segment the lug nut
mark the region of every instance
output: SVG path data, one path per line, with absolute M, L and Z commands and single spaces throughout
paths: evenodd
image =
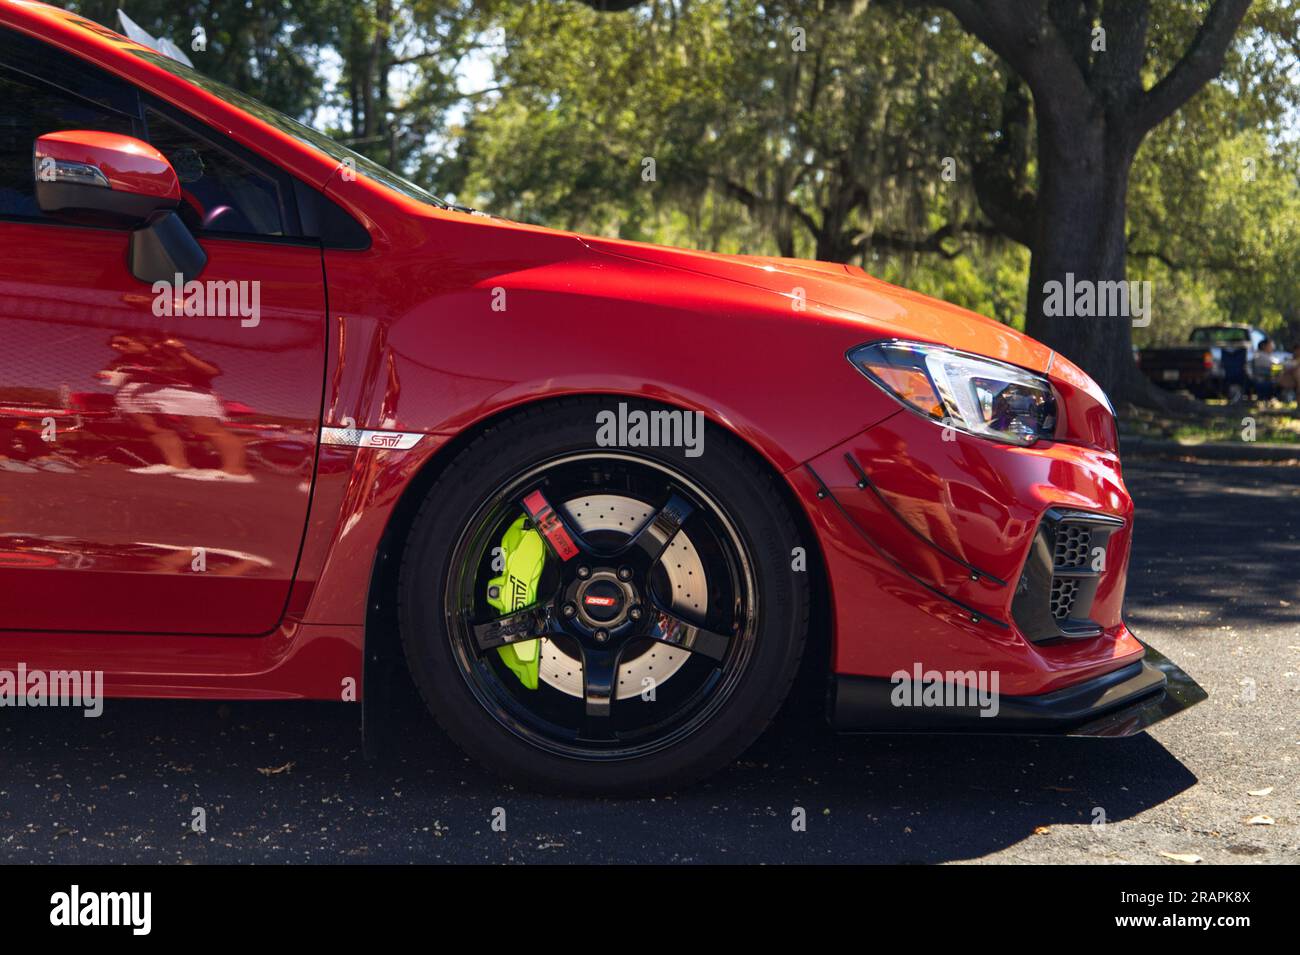
M 577 610 L 576 606 L 570 602 L 564 604 L 562 608 L 562 612 L 565 617 L 572 617 L 576 614 Z
M 631 579 L 633 575 L 633 570 L 629 567 L 621 567 L 618 571 L 618 576 L 620 580 L 627 581 Z
M 638 606 L 632 606 L 629 611 L 629 618 L 636 622 L 642 618 L 642 609 Z
M 579 578 L 586 579 L 590 576 L 591 572 L 589 568 L 585 566 L 579 566 L 577 572 Z
M 609 637 L 608 631 L 601 629 L 594 632 L 595 640 L 599 643 L 605 643 Z

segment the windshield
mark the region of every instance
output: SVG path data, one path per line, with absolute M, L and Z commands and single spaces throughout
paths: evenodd
M 357 170 L 383 185 L 409 198 L 442 208 L 449 208 L 449 204 L 365 156 L 338 143 L 329 137 L 298 121 L 221 82 L 214 80 L 179 62 L 154 51 L 132 46 L 130 52 L 205 90 L 234 105 L 301 142 L 340 162 L 348 161 Z
M 1238 342 L 1249 341 L 1249 330 L 1242 328 L 1217 327 L 1195 329 L 1191 335 L 1191 342 L 1198 344 L 1204 344 L 1222 342 Z

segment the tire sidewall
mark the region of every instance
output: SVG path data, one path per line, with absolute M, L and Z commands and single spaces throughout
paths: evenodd
M 595 414 L 608 409 L 609 401 L 582 400 L 508 419 L 461 452 L 436 482 L 412 526 L 403 560 L 399 589 L 399 621 L 411 675 L 440 724 L 466 752 L 499 773 L 545 788 L 613 793 L 664 790 L 678 786 L 735 759 L 767 725 L 788 690 L 802 648 L 807 612 L 807 577 L 792 570 L 792 549 L 799 545 L 791 519 L 761 461 L 717 426 L 706 426 L 702 455 L 687 458 L 681 448 L 614 448 L 597 446 Z M 586 761 L 546 752 L 513 733 L 486 710 L 472 691 L 456 659 L 444 609 L 453 550 L 470 519 L 497 488 L 515 476 L 556 457 L 583 452 L 630 454 L 681 472 L 722 506 L 747 552 L 754 579 L 756 621 L 752 654 L 730 695 L 704 725 L 671 747 L 629 759 Z M 629 407 L 656 411 L 659 406 L 628 402 Z

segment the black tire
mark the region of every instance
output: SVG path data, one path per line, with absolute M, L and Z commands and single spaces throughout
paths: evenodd
M 806 573 L 792 570 L 792 548 L 806 546 L 768 468 L 750 449 L 718 427 L 706 427 L 703 455 L 687 458 L 680 448 L 600 448 L 596 442 L 596 414 L 617 406 L 619 399 L 567 399 L 511 415 L 480 435 L 451 461 L 430 489 L 413 522 L 404 551 L 399 584 L 399 617 L 402 642 L 413 681 L 438 723 L 467 754 L 503 777 L 545 790 L 613 795 L 668 791 L 690 783 L 733 762 L 769 725 L 787 694 L 797 670 L 808 627 L 809 591 Z M 453 556 L 496 492 L 523 474 L 569 455 L 611 454 L 636 458 L 625 466 L 669 468 L 722 508 L 745 566 L 755 600 L 745 617 L 746 650 L 735 676 L 716 682 L 729 688 L 690 731 L 659 748 L 625 757 L 597 758 L 553 751 L 513 731 L 484 701 L 467 671 L 456 616 L 449 610 L 457 566 L 470 564 Z M 650 410 L 659 406 L 628 401 L 629 408 Z

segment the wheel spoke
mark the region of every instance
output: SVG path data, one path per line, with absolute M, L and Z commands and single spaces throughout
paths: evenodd
M 609 717 L 616 687 L 619 662 L 621 655 L 621 645 L 605 649 L 582 647 L 582 669 L 586 712 L 589 717 Z
M 652 612 L 649 629 L 646 635 L 652 639 L 702 655 L 716 661 L 722 661 L 731 642 L 730 637 L 704 628 L 688 621 L 669 611 L 656 607 Z
M 535 605 L 487 622 L 471 626 L 474 637 L 480 652 L 486 652 L 495 648 L 547 635 L 550 631 L 551 618 L 549 605 Z
M 561 562 L 565 562 L 588 550 L 581 536 L 558 510 L 553 507 L 539 487 L 525 496 L 521 503 L 546 541 L 551 551 Z
M 624 549 L 642 553 L 652 567 L 660 558 L 682 526 L 694 511 L 693 505 L 680 495 L 673 493 L 665 505 L 647 521 L 626 545 Z
M 618 761 L 663 750 L 706 727 L 748 677 L 750 667 L 775 665 L 756 656 L 752 629 L 757 617 L 753 555 L 725 509 L 685 471 L 631 454 L 563 449 L 509 478 L 467 516 L 452 551 L 437 610 L 452 631 L 454 663 L 487 720 L 562 762 L 581 759 Z M 488 550 L 499 544 L 504 563 Z

